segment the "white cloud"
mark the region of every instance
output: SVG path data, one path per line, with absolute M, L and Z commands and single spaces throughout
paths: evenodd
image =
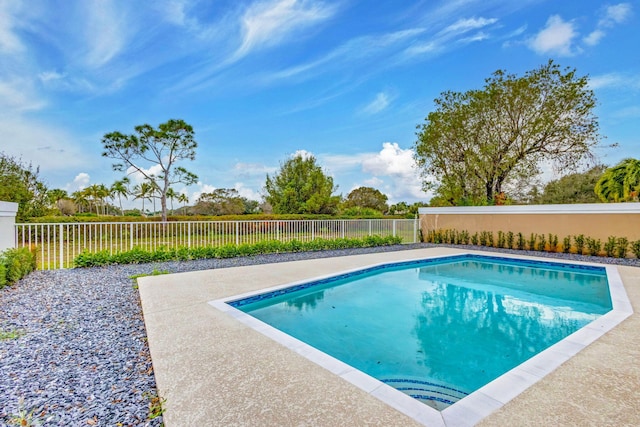
M 22 77 L 12 77 L 0 82 L 0 112 L 6 111 L 5 114 L 28 111 L 38 110 L 43 108 L 46 104 L 43 100 L 39 99 L 32 82 L 26 78 Z
M 210 193 L 216 190 L 217 187 L 198 181 L 196 185 L 196 189 L 192 192 L 190 197 L 189 198 L 192 204 L 195 204 L 198 198 L 204 193 Z
M 597 45 L 606 34 L 605 29 L 615 27 L 615 25 L 623 22 L 631 15 L 631 5 L 628 3 L 620 3 L 616 5 L 609 6 L 604 9 L 604 14 L 597 23 L 597 28 L 586 37 L 583 40 L 586 44 L 592 46 Z
M 90 174 L 83 172 L 79 172 L 81 173 L 77 174 L 71 183 L 66 184 L 65 188 L 69 194 L 70 194 L 76 191 L 81 190 L 89 186 L 90 180 Z
M 613 88 L 636 89 L 640 89 L 640 76 L 636 76 L 618 73 L 609 73 L 601 75 L 594 76 L 589 79 L 589 87 L 592 89 Z
M 480 17 L 478 18 L 460 19 L 453 24 L 446 27 L 441 33 L 447 33 L 462 34 L 472 30 L 482 28 L 497 22 L 497 19 L 493 18 L 488 19 Z
M 422 191 L 421 179 L 418 172 L 413 155 L 414 151 L 411 149 L 401 149 L 397 143 L 384 142 L 382 150 L 378 153 L 370 156 L 363 161 L 362 168 L 364 172 L 369 173 L 378 178 L 383 177 L 387 177 L 390 182 L 387 187 L 384 188 L 385 192 L 389 197 L 390 201 L 397 201 L 405 199 L 420 199 L 425 200 L 429 197 L 426 193 Z
M 93 68 L 98 68 L 106 64 L 119 54 L 126 46 L 135 28 L 134 22 L 128 20 L 128 15 L 126 10 L 121 7 L 117 8 L 117 4 L 110 0 L 97 0 L 89 2 L 81 2 L 85 6 L 84 39 L 87 45 L 87 51 L 84 57 L 85 64 Z
M 290 158 L 301 157 L 306 160 L 307 159 L 309 159 L 311 157 L 315 157 L 315 155 L 313 153 L 303 149 L 296 151 L 290 155 Z
M 335 7 L 314 0 L 269 0 L 252 4 L 241 18 L 242 24 L 242 43 L 232 57 L 232 61 L 238 60 L 257 48 L 264 46 L 270 46 L 280 44 L 288 37 L 302 29 L 331 17 L 336 11 Z
M 615 5 L 609 6 L 605 9 L 605 14 L 599 22 L 599 27 L 612 27 L 616 24 L 624 22 L 631 14 L 631 5 L 628 3 L 620 3 Z
M 247 187 L 244 183 L 240 182 L 235 182 L 234 187 L 241 197 L 244 197 L 250 200 L 258 201 L 262 200 L 262 196 L 259 192 L 254 190 L 251 188 Z
M 540 54 L 555 54 L 563 56 L 569 56 L 573 54 L 572 43 L 577 34 L 573 23 L 563 21 L 561 17 L 557 15 L 552 15 L 548 20 L 545 27 L 532 39 L 528 42 L 531 49 Z
M 0 1 L 0 53 L 14 53 L 22 51 L 24 47 L 18 36 L 15 34 L 14 29 L 17 23 L 17 19 L 14 15 L 15 8 L 19 6 L 20 2 L 4 1 Z
M 389 96 L 383 92 L 379 92 L 374 99 L 361 110 L 363 114 L 370 115 L 374 115 L 386 109 L 389 105 L 391 101 Z
M 602 31 L 597 29 L 592 32 L 586 37 L 583 40 L 586 44 L 592 46 L 597 45 L 600 41 L 605 35 L 605 32 Z

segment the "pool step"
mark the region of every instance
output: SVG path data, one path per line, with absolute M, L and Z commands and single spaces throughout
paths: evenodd
M 384 378 L 379 380 L 435 409 L 442 410 L 460 400 L 468 395 L 468 393 L 457 389 L 445 384 L 425 380 L 408 378 Z

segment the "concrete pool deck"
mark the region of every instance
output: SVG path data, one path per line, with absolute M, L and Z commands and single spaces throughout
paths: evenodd
M 141 299 L 159 394 L 166 399 L 164 421 L 167 426 L 216 425 L 276 425 L 280 426 L 315 425 L 368 425 L 407 426 L 420 424 L 365 391 L 256 331 L 209 304 L 213 300 L 379 263 L 467 252 L 450 248 L 423 249 L 230 268 L 138 278 Z M 640 425 L 640 315 L 635 313 L 561 366 L 481 421 L 482 426 L 524 425 Z M 617 266 L 629 299 L 636 312 L 640 306 L 640 268 Z

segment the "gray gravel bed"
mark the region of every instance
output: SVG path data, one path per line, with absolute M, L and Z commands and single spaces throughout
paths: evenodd
M 172 273 L 258 264 L 422 248 L 436 246 L 429 244 L 408 245 L 301 253 L 273 254 L 222 260 L 218 259 L 48 271 L 36 271 L 14 285 L 0 290 L 0 333 L 17 332 L 19 337 L 0 340 L 0 425 L 8 425 L 21 412 L 40 425 L 95 426 L 139 425 L 160 426 L 162 418 L 149 419 L 149 401 L 157 393 L 137 289 L 131 275 L 150 274 L 154 270 L 166 270 Z M 607 258 L 462 246 L 456 248 L 478 249 L 604 263 L 614 263 L 640 267 L 640 260 Z

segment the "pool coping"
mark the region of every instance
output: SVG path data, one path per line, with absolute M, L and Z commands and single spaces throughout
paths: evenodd
M 536 262 L 551 264 L 563 264 L 602 267 L 606 270 L 612 306 L 612 310 L 500 376 L 442 411 L 430 407 L 359 370 L 287 334 L 232 306 L 230 302 L 307 283 L 396 263 L 476 255 L 472 252 L 461 252 L 454 255 L 438 255 L 392 262 L 382 262 L 258 290 L 209 301 L 210 305 L 249 327 L 322 367 L 408 416 L 423 426 L 451 426 L 474 425 L 516 397 L 528 388 L 555 370 L 568 360 L 633 314 L 633 309 L 627 295 L 621 278 L 615 266 L 575 261 L 532 259 Z M 506 254 L 479 255 L 491 259 L 492 258 L 522 259 L 522 256 Z
M 142 307 L 159 395 L 166 399 L 164 418 L 166 426 L 222 423 L 240 425 L 373 425 L 404 426 L 425 424 L 402 414 L 376 397 L 396 389 L 378 387 L 373 395 L 354 386 L 348 374 L 343 379 L 211 306 L 209 301 L 307 280 L 329 271 L 338 272 L 361 269 L 369 265 L 437 256 L 468 253 L 495 256 L 492 252 L 438 247 L 331 258 L 327 258 L 143 277 L 138 279 Z M 622 302 L 620 317 L 633 317 L 607 334 L 603 331 L 614 328 L 613 321 L 590 325 L 603 337 L 573 358 L 569 355 L 596 339 L 578 334 L 572 336 L 567 348 L 558 348 L 557 357 L 567 361 L 550 375 L 529 382 L 534 385 L 500 409 L 498 405 L 523 384 L 523 379 L 516 376 L 506 390 L 495 390 L 496 399 L 482 401 L 474 419 L 484 425 L 529 425 L 533 422 L 561 424 L 560 419 L 572 425 L 581 422 L 617 425 L 640 423 L 640 368 L 633 363 L 640 355 L 640 349 L 636 344 L 640 337 L 640 316 L 624 312 L 633 310 L 627 299 L 618 298 L 612 288 L 612 303 Z M 640 268 L 619 266 L 619 274 L 613 273 L 624 296 L 628 291 L 634 305 L 640 302 Z M 466 410 L 460 402 L 446 410 L 429 425 L 473 425 L 468 418 L 473 408 Z M 396 405 L 435 411 L 404 394 Z M 541 257 L 515 254 L 511 257 L 546 262 L 562 261 Z M 529 370 L 539 374 L 546 361 L 542 359 L 543 366 L 530 365 Z M 600 263 L 570 261 L 569 263 L 609 267 Z M 525 380 L 535 375 L 525 371 Z M 496 387 L 493 382 L 484 387 Z

